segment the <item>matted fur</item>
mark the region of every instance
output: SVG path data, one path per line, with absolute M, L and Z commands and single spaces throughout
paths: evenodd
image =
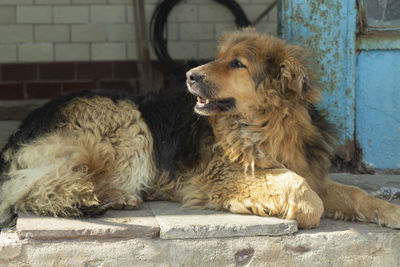
M 316 227 L 324 214 L 330 218 L 369 221 L 395 228 L 400 228 L 400 207 L 375 198 L 358 188 L 332 182 L 327 176 L 334 145 L 331 126 L 314 106 L 320 95 L 302 49 L 277 38 L 247 29 L 224 35 L 220 42 L 216 60 L 187 72 L 188 91 L 199 98 L 197 102 L 186 92 L 170 92 L 134 98 L 123 94 L 104 92 L 85 92 L 59 97 L 30 114 L 2 151 L 0 167 L 2 173 L 0 183 L 0 225 L 4 225 L 19 211 L 32 211 L 39 215 L 68 216 L 97 215 L 109 208 L 135 208 L 144 199 L 167 199 L 181 202 L 187 206 L 296 219 L 302 228 Z M 204 116 L 199 116 L 192 112 L 194 104 L 196 112 Z
M 110 99 L 104 97 L 76 98 L 58 110 L 58 115 L 64 119 L 56 123 L 53 130 L 21 146 L 15 151 L 11 148 L 5 151 L 3 157 L 8 166 L 3 174 L 9 178 L 3 182 L 0 193 L 1 197 L 0 214 L 6 214 L 11 207 L 13 212 L 28 210 L 40 214 L 59 216 L 78 216 L 84 214 L 86 209 L 93 207 L 101 208 L 103 206 L 119 208 L 127 207 L 137 207 L 142 200 L 141 192 L 148 188 L 153 181 L 156 172 L 153 160 L 153 142 L 151 134 L 139 111 L 133 103 L 126 101 L 115 103 Z

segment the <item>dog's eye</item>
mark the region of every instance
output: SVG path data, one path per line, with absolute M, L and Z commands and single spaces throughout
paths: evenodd
M 246 68 L 246 67 L 242 62 L 237 59 L 233 59 L 230 63 L 231 67 L 236 68 Z

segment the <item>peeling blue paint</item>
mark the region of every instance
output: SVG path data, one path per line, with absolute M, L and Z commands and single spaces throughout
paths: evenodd
M 280 29 L 281 37 L 292 43 L 305 47 L 318 64 L 324 100 L 321 106 L 329 111 L 329 120 L 338 126 L 339 130 L 338 141 L 341 146 L 353 141 L 354 136 L 355 102 L 355 79 L 356 57 L 355 43 L 356 37 L 356 10 L 355 1 L 341 1 L 333 0 L 315 1 L 293 0 L 280 0 L 278 6 L 278 10 L 280 21 L 279 25 Z
M 279 31 L 282 37 L 290 42 L 307 48 L 311 55 L 318 62 L 324 99 L 322 107 L 328 110 L 330 120 L 339 127 L 339 146 L 345 149 L 339 153 L 352 157 L 354 146 L 348 145 L 358 141 L 362 151 L 363 160 L 375 167 L 382 169 L 400 169 L 400 32 L 373 32 L 359 36 L 356 41 L 356 21 L 357 16 L 356 1 L 352 0 L 339 1 L 335 0 L 314 1 L 296 0 L 280 0 L 278 5 Z

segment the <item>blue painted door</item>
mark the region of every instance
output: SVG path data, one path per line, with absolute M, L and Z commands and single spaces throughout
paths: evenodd
M 379 50 L 374 50 L 370 51 L 361 51 L 357 59 L 356 103 L 356 123 L 357 139 L 363 151 L 363 160 L 372 167 L 396 169 L 400 168 L 400 50 L 387 51 Z
M 400 39 L 400 35 L 392 25 L 381 21 L 376 7 L 369 7 L 377 14 L 373 19 L 357 21 L 357 15 L 365 15 L 364 1 L 375 3 L 374 0 L 358 0 L 359 5 L 357 10 L 356 0 L 326 0 L 322 1 L 290 0 L 278 0 L 279 30 L 282 37 L 292 43 L 301 45 L 308 50 L 318 64 L 318 73 L 320 74 L 324 100 L 321 106 L 329 111 L 331 121 L 339 128 L 338 145 L 338 155 L 346 161 L 350 161 L 358 157 L 359 146 L 362 152 L 362 160 L 371 167 L 396 169 L 400 168 Z M 360 34 L 356 23 L 367 22 L 374 27 L 385 26 L 384 32 L 389 27 L 391 31 L 389 39 L 387 32 L 376 34 L 372 28 L 365 30 Z M 399 1 L 391 1 L 396 5 Z M 357 14 L 358 10 L 364 11 Z

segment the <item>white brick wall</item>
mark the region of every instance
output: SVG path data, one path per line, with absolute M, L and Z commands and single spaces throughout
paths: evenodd
M 89 23 L 89 7 L 87 6 L 58 6 L 54 7 L 54 23 L 57 24 L 72 24 Z
M 61 43 L 59 44 L 55 44 L 55 61 L 62 61 L 66 62 L 71 61 L 88 61 L 91 59 L 90 52 L 90 44 L 65 43 Z
M 19 62 L 88 61 L 117 60 L 132 60 L 137 59 L 137 46 L 133 23 L 132 0 L 0 0 L 0 63 Z M 217 40 L 222 33 L 228 31 L 236 29 L 233 15 L 223 6 L 211 0 L 183 0 L 180 4 L 173 9 L 168 18 L 167 34 L 168 38 L 168 48 L 172 57 L 176 59 L 209 59 L 214 57 Z M 237 0 L 244 10 L 250 20 L 254 20 L 273 0 Z M 258 30 L 276 34 L 276 9 L 255 26 Z M 145 0 L 145 14 L 148 22 L 150 19 L 158 0 Z M 151 58 L 156 59 L 155 53 L 151 51 Z

